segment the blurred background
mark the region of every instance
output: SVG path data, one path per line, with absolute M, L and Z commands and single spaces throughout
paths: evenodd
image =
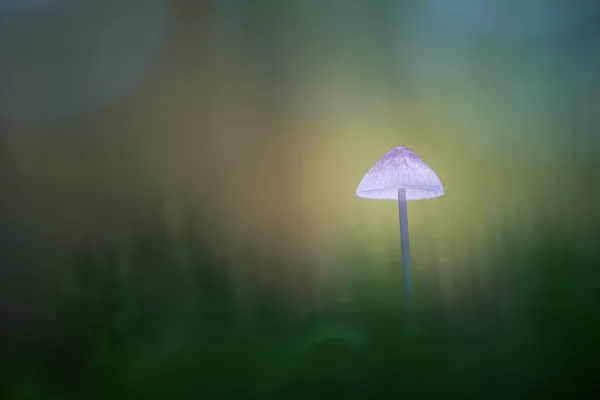
M 297 1 L 253 0 L 0 0 L 0 389 L 6 399 L 213 398 L 415 398 L 455 395 L 464 398 L 524 398 L 599 390 L 593 374 L 600 351 L 600 290 L 598 252 L 600 190 L 596 185 L 600 163 L 600 3 L 593 0 L 309 0 Z M 413 316 L 403 314 L 397 203 L 359 199 L 354 192 L 363 176 L 379 158 L 396 145 L 410 148 L 435 170 L 445 187 L 444 198 L 408 203 L 416 308 Z

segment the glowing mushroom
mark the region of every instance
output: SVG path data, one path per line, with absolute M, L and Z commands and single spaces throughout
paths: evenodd
M 410 258 L 409 239 L 406 200 L 419 200 L 439 197 L 444 194 L 444 189 L 437 175 L 419 156 L 409 149 L 402 147 L 396 147 L 383 156 L 368 172 L 363 178 L 359 185 L 356 193 L 359 197 L 369 199 L 397 200 L 399 215 L 403 280 L 407 306 L 412 307 L 412 296 Z

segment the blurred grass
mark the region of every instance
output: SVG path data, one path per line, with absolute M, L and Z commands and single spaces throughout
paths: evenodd
M 496 272 L 495 285 L 483 293 L 467 275 L 458 286 L 464 295 L 450 307 L 432 293 L 419 297 L 415 314 L 409 319 L 402 311 L 400 282 L 383 285 L 368 279 L 369 260 L 353 245 L 342 266 L 355 273 L 350 299 L 341 307 L 329 307 L 303 315 L 288 306 L 284 298 L 251 277 L 231 274 L 238 268 L 210 251 L 199 230 L 187 229 L 174 237 L 161 224 L 141 229 L 127 240 L 104 243 L 86 241 L 56 269 L 52 302 L 56 308 L 62 333 L 35 346 L 12 346 L 10 339 L 3 342 L 1 399 L 108 399 L 123 398 L 190 399 L 427 398 L 569 398 L 600 393 L 595 373 L 600 353 L 600 291 L 597 250 L 579 245 L 576 237 L 547 234 L 526 246 L 523 242 L 508 244 L 502 253 L 487 257 Z

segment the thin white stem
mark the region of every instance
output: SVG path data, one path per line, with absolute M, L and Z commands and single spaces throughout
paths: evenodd
M 408 309 L 412 309 L 412 282 L 410 260 L 410 255 L 409 236 L 407 214 L 406 189 L 398 189 L 398 206 L 400 230 L 401 252 L 403 283 L 405 295 L 405 302 Z

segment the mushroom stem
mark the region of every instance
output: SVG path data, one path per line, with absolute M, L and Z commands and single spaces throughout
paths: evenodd
M 412 309 L 412 283 L 410 261 L 409 234 L 408 229 L 407 211 L 406 190 L 402 188 L 398 188 L 398 206 L 400 230 L 401 253 L 402 269 L 403 283 L 405 295 L 405 302 L 406 306 L 409 311 Z

